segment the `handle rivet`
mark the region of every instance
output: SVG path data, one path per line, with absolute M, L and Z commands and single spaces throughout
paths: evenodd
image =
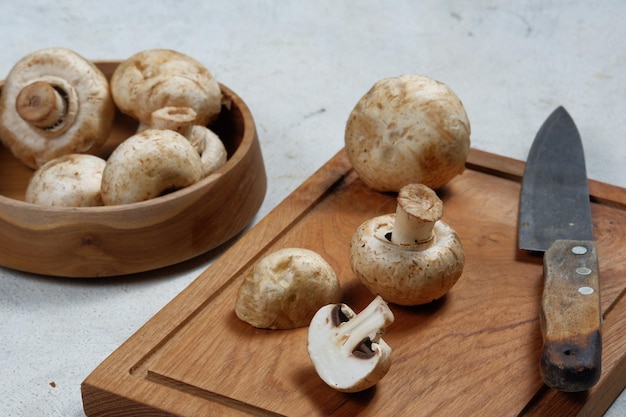
M 588 251 L 589 250 L 585 247 L 583 246 L 573 246 L 571 250 L 573 254 L 578 255 L 583 255 L 587 253 Z
M 594 291 L 594 289 L 590 287 L 586 286 L 585 286 L 578 288 L 578 292 L 583 295 L 589 295 L 593 293 Z
M 580 267 L 576 269 L 576 273 L 583 276 L 590 275 L 592 272 L 593 271 L 589 268 L 585 267 Z

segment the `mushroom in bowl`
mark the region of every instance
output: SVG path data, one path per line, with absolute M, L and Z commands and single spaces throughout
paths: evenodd
M 180 52 L 166 49 L 149 49 L 135 54 L 120 63 L 111 78 L 111 92 L 116 105 L 123 113 L 127 114 L 142 123 L 150 124 L 153 112 L 166 106 L 187 107 L 191 108 L 197 113 L 196 124 L 206 125 L 215 120 L 219 114 L 222 105 L 223 97 L 218 83 L 209 70 L 197 60 Z
M 166 129 L 147 129 L 130 137 L 121 143 L 113 152 L 107 160 L 102 174 L 101 193 L 102 199 L 105 205 L 113 205 L 126 204 L 143 201 L 181 189 L 197 182 L 202 178 L 202 164 L 200 156 L 189 141 L 182 135 L 172 130 Z
M 422 183 L 434 189 L 440 188 L 463 171 L 470 146 L 470 124 L 462 102 L 454 92 L 445 84 L 425 76 L 409 74 L 378 81 L 358 102 L 349 116 L 345 131 L 345 147 L 349 160 L 363 182 L 374 190 L 398 192 L 402 186 L 413 183 Z
M 25 191 L 34 171 L 17 158 L 7 146 L 0 146 L 0 163 L 3 173 L 0 177 L 0 247 L 0 266 L 50 276 L 74 277 L 79 278 L 126 275 L 173 265 L 204 253 L 222 244 L 244 230 L 261 206 L 266 190 L 266 175 L 255 122 L 249 107 L 238 94 L 223 84 L 219 84 L 224 103 L 218 116 L 209 126 L 220 138 L 228 153 L 228 161 L 215 172 L 184 188 L 153 199 L 127 204 L 93 207 L 53 207 L 25 202 Z M 120 112 L 116 112 L 113 125 L 106 141 L 94 154 L 105 159 L 125 140 L 137 133 L 138 121 Z M 96 66 L 109 80 L 120 62 L 95 62 Z M 4 95 L 6 81 L 0 80 L 0 95 Z
M 71 153 L 83 153 L 98 149 L 107 139 L 113 126 L 115 107 L 110 93 L 108 80 L 98 67 L 75 52 L 64 48 L 46 48 L 29 54 L 20 59 L 12 68 L 3 84 L 0 96 L 0 140 L 18 159 L 31 168 L 36 169 L 54 158 Z
M 25 195 L 25 202 L 47 206 L 78 207 L 91 207 L 103 205 L 100 190 L 102 174 L 107 161 L 99 157 L 87 154 L 68 154 L 49 161 L 36 171 L 29 182 Z
M 223 104 L 228 104 L 228 99 L 222 94 L 219 84 L 212 74 L 203 64 L 191 57 L 180 52 L 167 49 L 150 49 L 136 53 L 122 62 L 113 73 L 111 80 L 111 90 L 114 102 L 121 111 L 139 121 L 138 132 L 150 128 L 175 130 L 190 140 L 201 157 L 203 165 L 203 176 L 207 176 L 219 169 L 226 162 L 227 154 L 225 147 L 217 134 L 206 126 L 215 121 L 219 115 Z

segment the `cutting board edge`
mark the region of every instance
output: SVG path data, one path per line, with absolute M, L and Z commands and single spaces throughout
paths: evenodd
M 89 416 L 100 415 L 94 406 L 99 393 L 106 393 L 114 398 L 127 399 L 127 395 L 119 389 L 120 377 L 142 390 L 147 389 L 146 385 L 151 383 L 132 375 L 130 370 L 142 361 L 147 361 L 163 341 L 182 327 L 193 316 L 193 312 L 206 301 L 206 291 L 218 291 L 221 286 L 225 285 L 241 266 L 220 264 L 221 256 L 194 281 L 97 367 L 83 382 L 81 389 L 86 410 L 90 410 Z M 323 198 L 335 184 L 352 170 L 343 148 L 292 193 L 244 236 L 228 250 L 240 250 L 251 240 L 255 240 L 257 251 L 273 242 L 277 236 L 299 219 L 318 200 Z M 520 182 L 525 163 L 472 148 L 467 163 L 467 168 Z M 598 202 L 620 208 L 626 207 L 626 203 L 613 197 L 621 190 L 626 191 L 616 186 L 590 181 L 590 190 Z M 217 269 L 227 278 L 224 282 L 213 281 L 202 291 L 195 291 L 198 286 L 205 286 L 201 281 Z M 167 318 L 167 312 L 185 296 L 187 307 L 174 318 Z M 249 265 L 254 259 L 255 254 L 251 254 L 244 264 Z M 259 224 L 269 228 L 261 233 L 257 231 Z M 153 332 L 153 327 L 157 327 L 159 331 Z M 233 409 L 228 411 L 239 412 Z

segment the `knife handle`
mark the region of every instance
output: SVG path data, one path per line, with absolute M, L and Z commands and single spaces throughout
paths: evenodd
M 543 339 L 543 346 L 540 369 L 542 378 L 547 386 L 568 392 L 584 391 L 595 385 L 601 374 L 602 334 L 601 330 L 602 322 L 600 300 L 599 273 L 596 247 L 594 241 L 556 240 L 544 255 L 544 288 L 542 298 L 541 324 Z

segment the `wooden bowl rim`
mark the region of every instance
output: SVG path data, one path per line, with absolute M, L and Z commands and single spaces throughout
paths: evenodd
M 206 191 L 219 181 L 222 175 L 238 164 L 255 141 L 256 129 L 252 115 L 246 103 L 232 90 L 223 84 L 219 83 L 222 92 L 230 101 L 232 107 L 238 108 L 242 116 L 243 125 L 242 138 L 234 153 L 229 157 L 225 164 L 214 173 L 189 186 L 165 195 L 139 202 L 118 205 L 89 207 L 70 207 L 44 206 L 27 202 L 2 195 L 0 195 L 0 207 L 7 206 L 32 212 L 78 215 L 94 215 L 105 212 L 118 212 L 123 213 L 140 209 L 148 209 L 154 206 L 166 204 L 170 201 L 190 195 L 199 191 Z M 112 65 L 120 63 L 116 61 L 93 61 L 97 65 Z M 0 80 L 0 89 L 5 81 Z

